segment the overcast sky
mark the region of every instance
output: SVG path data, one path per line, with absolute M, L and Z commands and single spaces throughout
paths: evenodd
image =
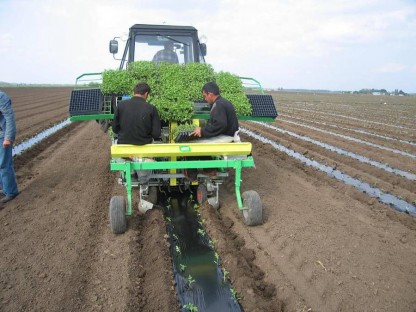
M 129 27 L 137 23 L 152 24 L 189 25 L 197 28 L 200 36 L 204 35 L 207 39 L 208 53 L 205 60 L 217 71 L 224 70 L 238 75 L 256 78 L 267 88 L 294 88 L 340 90 L 356 90 L 367 88 L 401 89 L 406 92 L 416 92 L 416 0 L 362 0 L 358 1 L 342 0 L 315 1 L 309 0 L 259 0 L 255 1 L 239 0 L 145 0 L 69 0 L 0 0 L 0 81 L 24 83 L 74 83 L 76 77 L 83 73 L 96 72 L 118 67 L 118 63 L 108 51 L 108 40 L 127 32 Z

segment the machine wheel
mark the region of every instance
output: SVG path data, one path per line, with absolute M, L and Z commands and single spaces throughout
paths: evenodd
M 158 188 L 155 186 L 150 186 L 148 192 L 148 201 L 153 204 L 157 204 L 158 198 Z
M 199 184 L 197 190 L 196 195 L 198 204 L 200 204 L 200 205 L 206 201 L 207 199 L 207 189 L 206 185 L 202 184 Z
M 110 227 L 115 234 L 121 234 L 125 232 L 127 228 L 127 220 L 125 212 L 126 212 L 126 204 L 125 200 L 123 196 L 113 196 L 110 201 L 109 212 Z
M 262 205 L 261 200 L 259 194 L 255 191 L 251 190 L 243 193 L 242 195 L 243 203 L 243 207 L 245 208 L 242 212 L 245 224 L 251 226 L 258 225 L 262 223 Z

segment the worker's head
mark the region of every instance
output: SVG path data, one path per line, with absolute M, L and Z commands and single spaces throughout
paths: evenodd
M 215 82 L 207 82 L 202 88 L 202 94 L 206 102 L 210 103 L 208 104 L 213 104 L 216 100 L 220 94 L 220 90 L 218 86 Z
M 168 41 L 164 43 L 164 49 L 167 50 L 173 51 L 174 49 L 174 43 L 172 41 Z
M 147 98 L 148 94 L 151 92 L 151 88 L 150 87 L 147 83 L 143 82 L 139 82 L 135 85 L 134 90 L 134 95 L 142 97 Z

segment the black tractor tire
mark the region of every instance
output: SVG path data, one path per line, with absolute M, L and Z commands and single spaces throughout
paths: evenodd
M 261 200 L 259 194 L 255 191 L 251 190 L 245 192 L 242 194 L 243 206 L 245 208 L 242 212 L 243 217 L 245 225 L 253 226 L 258 225 L 263 223 L 262 209 L 262 205 Z
M 113 196 L 110 201 L 109 210 L 109 216 L 110 226 L 114 234 L 120 234 L 124 233 L 127 229 L 126 205 L 126 202 L 123 196 Z

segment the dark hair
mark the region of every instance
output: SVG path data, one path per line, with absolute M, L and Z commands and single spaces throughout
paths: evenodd
M 151 88 L 150 87 L 147 83 L 143 82 L 139 82 L 134 88 L 134 94 L 140 94 L 142 95 L 146 93 L 146 92 L 150 93 L 151 92 Z
M 202 87 L 202 91 L 206 93 L 213 93 L 215 95 L 220 95 L 220 90 L 218 86 L 215 82 L 208 82 Z

